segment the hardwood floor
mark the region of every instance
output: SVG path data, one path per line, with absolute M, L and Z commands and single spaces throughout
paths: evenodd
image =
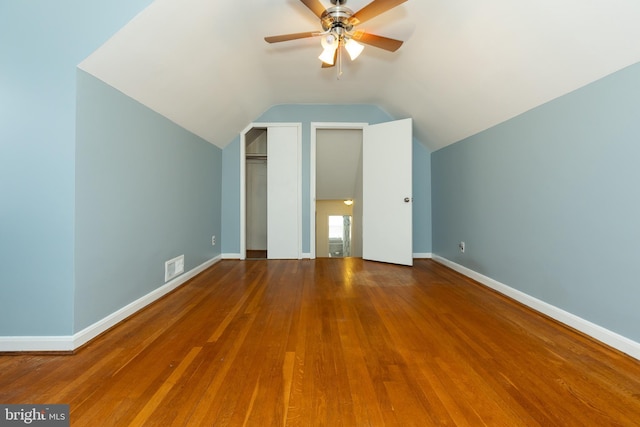
M 640 363 L 557 324 L 432 261 L 417 260 L 413 268 L 381 264 L 351 258 L 296 261 L 222 261 L 172 293 L 71 355 L 0 355 L 0 403 L 69 403 L 73 426 L 201 426 L 321 426 L 418 426 L 441 425 L 478 426 L 640 426 Z
M 262 259 L 266 259 L 267 257 L 267 251 L 265 250 L 251 250 L 247 249 L 246 252 L 246 258 L 249 260 Z

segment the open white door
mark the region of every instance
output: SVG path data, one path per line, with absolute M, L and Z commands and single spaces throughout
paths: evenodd
M 363 127 L 363 216 L 362 220 L 363 234 L 363 259 L 411 266 L 413 262 L 412 245 L 412 119 L 406 119 Z
M 301 259 L 301 250 L 300 173 L 300 147 L 300 126 L 269 126 L 267 130 L 267 257 L 271 259 Z

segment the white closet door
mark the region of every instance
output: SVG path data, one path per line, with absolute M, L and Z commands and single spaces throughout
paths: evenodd
M 411 266 L 413 261 L 412 246 L 412 123 L 411 119 L 397 121 L 367 126 L 363 129 L 363 259 Z
M 271 259 L 301 259 L 300 188 L 301 175 L 299 161 L 300 142 L 299 137 L 299 126 L 276 126 L 267 128 L 267 256 Z

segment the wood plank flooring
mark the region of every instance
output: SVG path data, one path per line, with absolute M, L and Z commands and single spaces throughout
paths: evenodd
M 265 250 L 253 250 L 247 249 L 246 252 L 246 259 L 250 260 L 261 259 L 266 259 L 267 257 L 267 251 Z
M 527 309 L 430 260 L 417 260 L 413 268 L 374 263 L 351 258 L 292 261 L 222 261 L 169 295 L 71 355 L 0 355 L 0 403 L 70 403 L 72 426 L 443 426 L 640 426 L 640 362 L 605 347 Z

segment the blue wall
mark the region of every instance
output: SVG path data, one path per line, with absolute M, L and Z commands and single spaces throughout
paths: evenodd
M 220 246 L 211 246 L 211 235 L 220 236 L 222 150 L 194 135 L 82 71 L 78 71 L 78 115 L 76 155 L 76 251 L 75 330 L 81 330 L 164 284 L 164 262 L 180 255 L 185 255 L 185 272 L 192 269 L 220 254 Z
M 149 4 L 152 0 L 74 1 L 29 0 L 31 1 L 0 1 L 0 257 L 4 266 L 0 271 L 0 335 L 69 335 L 73 329 L 74 246 L 75 93 L 76 65 Z
M 431 153 L 422 143 L 414 139 L 412 156 L 413 192 L 413 252 L 416 254 L 430 254 L 432 251 L 432 216 Z
M 237 255 L 240 251 L 240 162 L 240 136 L 238 135 L 231 143 L 227 145 L 223 151 L 222 202 L 222 229 L 221 233 L 222 239 L 222 252 L 227 254 L 232 253 Z
M 640 275 L 640 166 L 640 65 L 634 65 L 483 132 L 432 154 L 433 202 L 433 243 L 434 253 L 636 341 L 640 341 L 640 286 L 638 282 Z M 457 244 L 464 240 L 467 246 L 464 255 L 458 251 Z
M 274 123 L 281 122 L 302 123 L 302 247 L 303 253 L 310 253 L 310 208 L 310 122 L 358 122 L 374 124 L 395 120 L 378 107 L 373 105 L 276 105 L 254 120 L 255 123 Z M 240 250 L 240 140 L 238 136 L 224 149 L 223 196 L 223 211 L 222 215 L 223 233 L 223 253 L 237 254 Z M 413 144 L 414 166 L 414 207 L 414 252 L 431 252 L 431 197 L 429 152 L 421 144 L 414 140 Z

